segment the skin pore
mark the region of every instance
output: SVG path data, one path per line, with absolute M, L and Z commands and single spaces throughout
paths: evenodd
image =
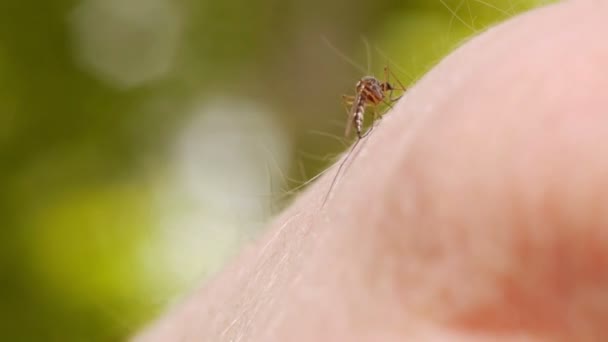
M 139 342 L 174 341 L 600 341 L 608 331 L 608 224 L 608 56 L 608 1 L 574 0 L 532 11 L 491 29 L 468 42 L 444 60 L 409 91 L 358 149 L 356 158 L 343 174 L 324 208 L 320 206 L 335 172 L 336 166 L 314 184 L 275 220 L 265 236 L 245 250 L 231 265 L 134 339 Z

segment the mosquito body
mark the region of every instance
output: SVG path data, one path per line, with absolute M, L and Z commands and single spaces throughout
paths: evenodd
M 323 206 L 325 205 L 342 169 L 359 142 L 369 134 L 372 130 L 376 121 L 379 117 L 378 106 L 384 104 L 392 109 L 392 103 L 396 102 L 401 96 L 393 98 L 393 90 L 405 91 L 407 89 L 395 78 L 401 88 L 395 88 L 388 82 L 389 74 L 392 74 L 386 66 L 384 70 L 385 81 L 381 81 L 372 76 L 366 76 L 357 82 L 356 87 L 356 95 L 352 96 L 344 95 L 343 100 L 347 110 L 348 116 L 345 134 L 347 137 L 354 126 L 357 136 L 357 141 L 354 143 L 349 152 L 340 165 L 327 193 L 323 202 Z M 373 115 L 372 119 L 371 128 L 365 133 L 363 133 L 364 120 L 365 112 L 367 107 L 371 107 Z
M 372 123 L 378 116 L 376 107 L 385 101 L 387 91 L 392 93 L 393 88 L 388 82 L 382 82 L 372 76 L 364 76 L 356 85 L 356 96 L 342 96 L 346 106 L 351 105 L 350 110 L 348 110 L 348 118 L 345 135 L 348 136 L 353 127 L 355 128 L 358 138 L 360 139 L 364 137 L 362 133 L 363 128 L 364 116 L 366 107 L 373 107 L 373 118 Z M 389 101 L 393 102 L 397 100 L 392 99 Z M 385 103 L 389 105 L 391 103 Z

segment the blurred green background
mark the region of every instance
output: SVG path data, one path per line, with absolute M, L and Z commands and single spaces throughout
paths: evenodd
M 1 216 L 0 245 L 0 341 L 119 341 L 127 338 L 215 271 L 247 240 L 257 236 L 269 218 L 288 201 L 289 190 L 320 172 L 345 145 L 341 139 L 345 117 L 340 95 L 352 93 L 355 82 L 368 71 L 368 61 L 377 76 L 389 59 L 403 84 L 411 84 L 468 36 L 524 10 L 550 2 L 529 0 L 337 0 L 333 1 L 263 0 L 252 1 L 166 0 L 4 0 L 0 5 L 0 85 Z M 367 58 L 362 36 L 370 42 L 371 62 Z

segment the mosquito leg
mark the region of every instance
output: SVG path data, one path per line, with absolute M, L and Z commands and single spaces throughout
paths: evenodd
M 373 110 L 373 114 L 374 120 L 373 125 L 379 124 L 380 120 L 382 120 L 383 116 L 378 112 L 377 107 L 374 107 Z M 392 108 L 390 105 L 389 107 L 392 109 Z
M 393 103 L 399 100 L 402 96 L 400 96 L 396 98 L 391 98 L 387 101 L 388 100 L 383 100 L 383 102 L 390 110 L 394 110 Z M 383 115 L 381 115 L 377 118 L 379 119 L 382 119 Z M 385 112 L 383 114 L 387 112 L 385 110 Z
M 350 109 L 349 107 L 353 104 L 355 100 L 355 96 L 345 95 L 342 96 L 342 101 L 344 105 L 347 110 L 347 114 L 348 113 Z
M 390 69 L 387 65 L 385 68 L 384 68 L 387 80 L 388 83 L 388 79 L 389 75 L 393 75 L 392 76 L 398 84 L 400 88 L 398 88 L 398 90 L 405 91 L 407 91 L 407 87 L 404 86 L 399 80 L 396 76 Z
M 385 66 L 383 72 L 384 70 L 384 78 L 383 80 L 385 85 L 391 84 L 390 83 L 389 74 L 389 70 L 388 66 Z M 389 94 L 392 94 L 392 86 L 391 89 L 391 93 Z
M 327 202 L 329 198 L 329 197 L 332 192 L 345 165 L 346 164 L 357 147 L 361 139 L 357 139 L 341 162 L 335 175 L 323 200 L 321 207 L 323 208 Z
M 347 116 L 350 115 L 351 109 L 352 106 L 355 101 L 355 96 L 346 95 L 342 95 L 342 100 Z
M 397 89 L 405 92 L 407 89 L 399 80 L 395 75 L 390 69 L 388 65 L 384 68 L 385 85 L 386 84 L 390 84 L 390 78 L 391 74 L 392 76 L 398 84 L 400 88 Z M 392 110 L 393 109 L 391 105 L 393 103 L 399 100 L 404 95 L 400 95 L 394 98 L 393 97 L 393 91 L 396 89 L 392 87 L 391 88 L 388 95 L 389 101 L 388 102 L 384 101 L 391 109 Z
M 355 96 L 347 95 L 343 95 L 342 98 L 344 103 L 349 104 L 349 105 L 353 103 L 355 99 Z

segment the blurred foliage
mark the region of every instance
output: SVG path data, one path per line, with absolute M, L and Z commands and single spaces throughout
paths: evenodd
M 184 199 L 194 188 L 186 183 L 182 192 L 175 190 L 180 173 L 174 172 L 176 159 L 187 165 L 198 150 L 183 157 L 176 146 L 200 106 L 218 100 L 242 103 L 230 109 L 234 122 L 253 117 L 254 107 L 270 116 L 275 124 L 261 123 L 276 139 L 267 143 L 283 147 L 278 167 L 284 181 L 272 190 L 280 195 L 261 197 L 256 201 L 280 200 L 282 192 L 296 184 L 285 179 L 305 180 L 328 165 L 325 156 L 337 153 L 344 146 L 336 139 L 310 133 L 314 130 L 341 135 L 344 115 L 339 96 L 351 90 L 368 63 L 361 35 L 372 43 L 373 70 L 380 71 L 389 55 L 404 83 L 411 84 L 467 37 L 515 14 L 550 1 L 525 0 L 339 0 L 329 1 L 230 0 L 226 1 L 162 0 L 19 0 L 0 3 L 0 123 L 1 181 L 0 209 L 4 227 L 0 232 L 0 341 L 122 341 L 165 308 L 179 293 L 183 293 L 220 266 L 239 244 L 257 231 L 248 227 L 262 225 L 267 216 L 232 217 L 231 205 L 252 206 L 213 188 L 214 178 L 191 196 L 199 201 Z M 203 149 L 212 158 L 200 160 L 193 177 L 212 177 L 202 171 L 212 168 L 209 159 L 232 166 L 230 158 L 248 158 L 234 153 L 243 133 L 254 128 L 256 120 L 234 131 L 231 140 L 225 140 L 216 128 L 207 129 Z M 193 230 L 182 229 L 185 212 L 199 225 L 203 243 L 185 246 Z M 220 166 L 215 171 L 220 185 L 233 180 Z M 337 49 L 363 66 L 355 67 L 333 50 Z M 172 246 L 166 244 L 175 233 L 183 235 Z M 169 225 L 171 234 L 163 233 L 162 225 Z M 174 254 L 189 248 L 196 253 Z M 208 199 L 225 196 L 224 203 Z M 324 36 L 335 49 L 322 42 Z

